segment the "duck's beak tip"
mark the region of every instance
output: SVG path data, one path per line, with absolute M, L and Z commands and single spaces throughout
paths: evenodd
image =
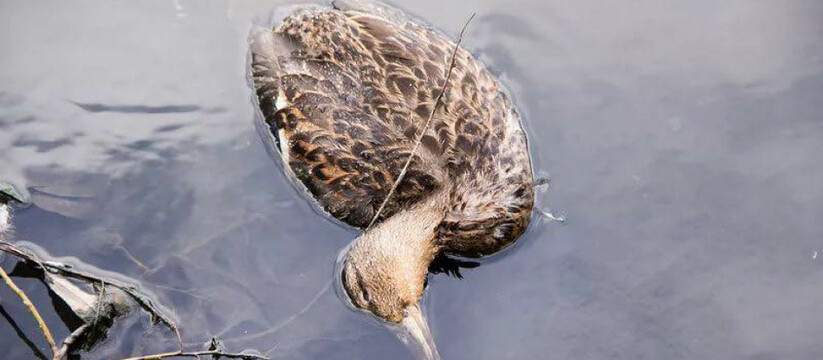
M 406 308 L 406 315 L 400 324 L 404 330 L 404 334 L 399 334 L 404 343 L 410 346 L 425 360 L 440 360 L 440 356 L 437 349 L 426 319 L 418 304 L 414 304 Z

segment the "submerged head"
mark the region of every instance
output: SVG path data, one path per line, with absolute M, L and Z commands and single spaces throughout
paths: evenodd
M 397 324 L 404 330 L 401 336 L 403 340 L 417 345 L 427 359 L 439 359 L 426 320 L 420 308 L 420 299 L 424 291 L 428 267 L 438 250 L 434 242 L 434 228 L 440 219 L 414 212 L 397 215 L 369 230 L 357 239 L 350 249 L 343 264 L 342 283 L 346 293 L 354 306 L 390 323 Z

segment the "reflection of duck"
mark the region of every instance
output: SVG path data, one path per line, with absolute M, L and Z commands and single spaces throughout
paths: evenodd
M 441 89 L 455 44 L 436 32 L 382 4 L 363 1 L 336 1 L 334 8 L 309 7 L 294 12 L 272 32 L 258 33 L 252 46 L 253 81 L 263 115 L 284 162 L 326 211 L 350 225 L 367 229 L 353 244 L 343 265 L 344 287 L 354 305 L 392 323 L 402 323 L 431 355 L 437 356 L 419 305 L 429 264 L 439 253 L 478 258 L 498 251 L 516 240 L 529 224 L 534 198 L 532 171 L 525 137 L 518 114 L 496 80 L 466 50 L 457 50 L 454 70 L 440 107 L 434 104 Z M 411 155 L 410 167 L 373 226 L 368 227 Z M 420 147 L 413 153 L 414 144 L 425 128 Z M 433 108 L 434 115 L 429 126 L 424 127 Z

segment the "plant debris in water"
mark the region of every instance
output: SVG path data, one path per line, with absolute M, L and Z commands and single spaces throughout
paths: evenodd
M 52 352 L 52 360 L 62 360 L 80 351 L 90 351 L 109 336 L 109 331 L 118 319 L 140 309 L 151 316 L 152 323 L 166 325 L 175 335 L 175 340 L 179 347 L 177 351 L 131 358 L 125 360 L 159 359 L 181 357 L 200 358 L 204 357 L 255 360 L 268 358 L 256 354 L 226 352 L 218 339 L 212 338 L 201 351 L 186 351 L 176 322 L 148 296 L 131 283 L 110 276 L 102 275 L 103 271 L 84 270 L 93 268 L 83 264 L 72 264 L 50 260 L 34 251 L 35 245 L 15 244 L 7 241 L 11 226 L 11 204 L 26 204 L 26 197 L 8 183 L 0 181 L 0 252 L 11 256 L 19 260 L 9 274 L 0 266 L 0 275 L 8 287 L 21 299 L 27 310 L 35 319 Z M 55 311 L 71 332 L 58 346 L 39 312 L 26 295 L 13 281 L 12 277 L 36 278 L 46 286 Z M 37 347 L 23 335 L 24 340 L 38 358 L 48 359 Z M 3 316 L 22 334 L 12 319 L 3 311 Z
M 37 278 L 47 286 L 54 307 L 63 322 L 73 333 L 64 342 L 65 353 L 76 350 L 91 350 L 94 346 L 107 338 L 108 331 L 118 318 L 131 313 L 134 309 L 139 307 L 151 315 L 154 322 L 161 322 L 177 333 L 177 325 L 171 319 L 155 306 L 147 296 L 141 293 L 132 285 L 123 283 L 118 280 L 96 275 L 76 269 L 71 265 L 59 262 L 43 260 L 32 252 L 20 246 L 4 241 L 0 241 L 0 251 L 13 256 L 20 260 L 10 274 L 11 276 Z M 61 358 L 66 354 L 60 354 L 55 358 Z
M 177 324 L 163 309 L 155 305 L 152 299 L 139 291 L 137 287 L 114 278 L 98 275 L 88 271 L 81 270 L 70 264 L 42 259 L 33 252 L 25 248 L 0 239 L 0 252 L 13 256 L 20 260 L 8 276 L 37 278 L 47 286 L 54 307 L 63 322 L 72 332 L 62 343 L 60 347 L 53 346 L 54 360 L 66 359 L 69 354 L 82 350 L 91 351 L 95 346 L 108 337 L 108 331 L 118 319 L 140 308 L 151 316 L 153 323 L 163 324 L 173 331 L 181 349 L 171 352 L 131 358 L 126 360 L 159 359 L 178 357 L 196 357 L 207 356 L 250 360 L 267 358 L 259 355 L 247 353 L 230 353 L 223 350 L 220 342 L 215 338 L 211 339 L 202 351 L 184 351 L 182 340 Z M 26 298 L 27 307 L 40 324 L 44 335 L 52 343 L 51 335 L 37 312 Z M 12 289 L 19 295 L 23 293 L 16 286 Z M 10 279 L 6 283 L 13 284 Z

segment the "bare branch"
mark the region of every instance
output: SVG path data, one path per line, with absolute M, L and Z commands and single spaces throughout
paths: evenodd
M 227 342 L 234 342 L 255 339 L 278 332 L 295 321 L 309 311 L 321 298 L 326 292 L 330 290 L 333 283 L 333 281 L 329 281 L 312 299 L 312 300 L 296 313 L 292 314 L 292 315 L 266 330 L 257 333 L 249 334 L 232 338 L 221 338 L 221 341 Z

